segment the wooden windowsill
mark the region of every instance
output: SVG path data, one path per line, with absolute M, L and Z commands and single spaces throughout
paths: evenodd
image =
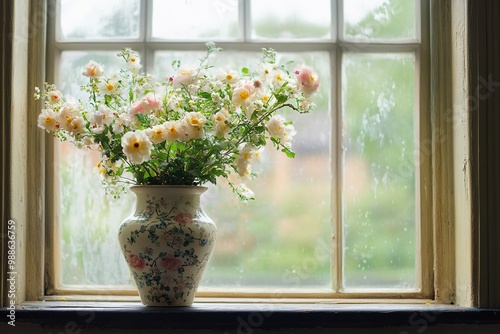
M 26 302 L 15 309 L 16 327 L 9 326 L 5 323 L 0 324 L 1 333 L 15 333 L 23 327 L 25 333 L 73 333 L 106 332 L 131 333 L 143 330 L 150 334 L 160 330 L 185 330 L 190 333 L 201 330 L 201 333 L 254 333 L 283 330 L 288 333 L 294 332 L 286 329 L 314 329 L 314 333 L 333 329 L 337 329 L 336 333 L 343 333 L 343 330 L 356 329 L 353 333 L 366 333 L 362 329 L 381 329 L 394 328 L 386 333 L 422 333 L 424 329 L 434 328 L 439 333 L 446 333 L 446 326 L 481 326 L 489 333 L 499 332 L 500 326 L 500 309 L 480 309 L 428 303 L 420 304 L 347 304 L 303 303 L 278 304 L 274 303 L 242 303 L 196 302 L 191 307 L 173 308 L 146 307 L 137 302 L 86 302 L 64 301 Z M 4 320 L 9 309 L 0 309 L 0 316 Z M 475 328 L 473 333 L 484 333 Z

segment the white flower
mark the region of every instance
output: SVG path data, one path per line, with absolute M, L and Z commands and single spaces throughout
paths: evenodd
M 116 79 L 112 78 L 109 79 L 105 81 L 103 81 L 98 84 L 99 91 L 104 94 L 108 94 L 109 95 L 118 93 L 118 82 Z
M 246 107 L 250 105 L 255 99 L 255 95 L 254 93 L 255 89 L 252 82 L 246 82 L 237 86 L 233 92 L 232 102 L 233 102 L 235 106 L 244 106 Z
M 242 159 L 246 160 L 253 163 L 259 160 L 261 155 L 262 149 L 258 149 L 252 144 L 247 143 L 240 149 L 240 153 L 239 157 Z
M 51 104 L 56 104 L 60 102 L 61 102 L 62 96 L 61 92 L 57 91 L 51 91 L 47 93 L 47 95 L 48 99 Z
M 191 139 L 202 139 L 204 136 L 204 131 L 203 127 L 207 120 L 205 116 L 198 112 L 188 112 L 185 116 L 181 123 L 183 136 L 182 135 L 181 139 L 187 141 Z
M 118 134 L 123 133 L 125 125 L 126 126 L 130 126 L 132 122 L 131 121 L 129 115 L 125 113 L 121 113 L 123 114 L 119 114 L 112 126 L 113 132 L 113 133 Z
M 101 126 L 95 125 L 92 128 L 92 133 L 97 134 L 102 134 L 105 129 L 104 126 L 100 125 Z
M 251 176 L 251 165 L 249 161 L 244 159 L 238 158 L 235 160 L 237 172 L 238 173 L 240 177 L 245 177 L 243 178 L 249 177 L 250 174 Z
M 292 124 L 288 124 L 285 120 L 283 116 L 279 115 L 274 115 L 267 123 L 267 128 L 270 135 L 275 138 L 279 139 L 284 146 L 289 147 L 291 146 L 291 141 L 296 132 Z
M 189 125 L 193 127 L 202 128 L 206 122 L 207 120 L 205 116 L 199 112 L 190 112 L 185 115 L 185 119 Z
M 260 160 L 262 149 L 258 149 L 252 144 L 246 143 L 240 150 L 239 155 L 235 161 L 237 169 L 238 174 L 242 177 L 248 177 L 251 173 L 251 164 Z
M 113 133 L 118 134 L 123 133 L 124 129 L 124 124 L 119 122 L 115 122 L 114 124 L 113 122 L 112 129 Z
M 220 69 L 217 74 L 216 79 L 224 83 L 229 84 L 234 84 L 238 82 L 239 78 L 238 73 L 234 70 L 227 68 L 223 68 L 225 69 Z
M 194 69 L 183 68 L 178 70 L 172 80 L 173 86 L 175 88 L 179 88 L 186 87 L 192 84 L 195 85 L 197 84 L 196 70 Z
M 38 117 L 38 126 L 43 129 L 44 129 L 48 132 L 54 132 L 60 129 L 60 124 L 58 120 L 59 118 L 57 113 L 51 109 L 42 109 L 41 112 Z
M 82 132 L 85 128 L 85 122 L 83 118 L 81 117 L 76 117 L 74 118 L 73 118 L 70 124 L 70 129 L 67 131 L 69 132 L 74 135 L 75 135 Z
M 98 111 L 91 115 L 91 119 L 95 124 L 99 126 L 106 125 L 110 125 L 113 123 L 114 117 L 114 111 L 105 105 L 101 104 L 98 108 Z
M 90 77 L 99 77 L 104 75 L 104 69 L 103 65 L 99 64 L 95 61 L 91 60 L 85 67 L 83 72 L 81 73 L 85 76 Z
M 176 121 L 168 121 L 163 124 L 163 125 L 166 131 L 166 140 L 172 142 L 180 138 L 182 129 L 180 122 Z
M 260 74 L 261 78 L 265 81 L 267 81 L 271 78 L 272 74 L 275 70 L 274 66 L 271 64 L 263 64 L 262 67 Z
M 226 137 L 229 133 L 230 129 L 229 124 L 229 113 L 227 109 L 223 108 L 213 116 L 214 120 L 214 126 L 217 138 L 218 137 Z
M 66 104 L 63 108 L 59 114 L 59 122 L 62 128 L 68 132 L 72 132 L 73 128 L 72 121 L 77 117 L 79 117 L 79 113 L 75 106 L 70 104 Z
M 127 67 L 129 71 L 135 74 L 138 74 L 140 69 L 142 68 L 142 66 L 140 62 L 140 58 L 138 56 L 132 55 L 128 58 L 127 63 Z
M 269 75 L 271 75 L 270 79 L 272 86 L 276 89 L 277 89 L 281 88 L 283 84 L 287 81 L 288 77 L 283 71 L 279 70 L 275 70 Z
M 144 132 L 145 131 L 137 130 L 133 132 L 128 132 L 122 137 L 121 141 L 121 145 L 124 153 L 129 161 L 135 164 L 140 164 L 150 159 L 152 144 L 148 137 Z
M 147 129 L 146 128 L 146 133 L 152 143 L 158 144 L 164 142 L 167 138 L 168 131 L 167 130 L 163 124 L 161 125 L 156 125 L 151 128 Z

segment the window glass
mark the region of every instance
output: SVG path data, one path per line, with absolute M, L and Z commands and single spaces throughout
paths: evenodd
M 344 288 L 415 288 L 416 219 L 415 176 L 415 60 L 413 54 L 396 54 L 348 53 L 343 55 L 342 80 L 343 123 L 344 127 L 342 144 L 344 153 L 343 160 L 343 230 Z
M 63 40 L 87 40 L 92 39 L 97 40 L 110 39 L 108 40 L 125 39 L 134 39 L 139 38 L 140 0 L 88 0 L 84 1 L 64 0 L 60 0 L 60 28 L 59 37 Z
M 416 7 L 415 0 L 350 0 L 343 3 L 344 9 L 344 32 L 346 40 L 393 40 L 416 39 Z
M 153 0 L 152 27 L 152 38 L 180 40 L 191 39 L 206 39 L 217 40 L 234 39 L 240 36 L 240 31 L 238 21 L 238 0 L 213 0 L 209 1 L 203 0 Z
M 251 7 L 252 38 L 259 39 L 291 40 L 304 39 L 329 39 L 332 37 L 331 18 L 331 4 L 329 0 L 314 0 L 310 3 L 306 4 L 303 0 L 275 0 L 271 1 L 263 0 L 251 0 Z

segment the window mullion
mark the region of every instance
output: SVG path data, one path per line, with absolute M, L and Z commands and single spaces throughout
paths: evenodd
M 154 52 L 151 47 L 149 43 L 152 39 L 152 27 L 153 21 L 152 17 L 153 9 L 153 0 L 141 0 L 141 13 L 140 17 L 141 23 L 141 30 L 142 44 L 141 50 L 143 53 L 142 61 L 143 67 L 147 73 L 151 71 L 152 64 L 154 64 Z
M 332 133 L 332 159 L 334 163 L 332 167 L 333 185 L 332 197 L 333 205 L 333 222 L 332 231 L 334 235 L 332 246 L 333 250 L 332 254 L 333 288 L 336 293 L 340 293 L 342 288 L 343 276 L 343 243 L 342 198 L 343 176 L 342 123 L 342 101 L 341 97 L 342 87 L 342 74 L 340 70 L 342 67 L 342 50 L 338 44 L 341 40 L 343 32 L 343 19 L 342 0 L 333 0 L 334 4 L 332 5 L 335 9 L 335 14 L 332 18 L 336 20 L 336 33 L 335 40 L 337 44 L 335 48 L 335 61 L 331 63 L 335 65 L 335 69 L 332 77 L 335 78 L 332 89 L 332 93 L 334 97 L 333 114 L 333 125 L 334 133 Z
M 251 41 L 251 0 L 239 0 L 239 14 L 240 28 L 242 32 L 243 42 L 247 42 Z

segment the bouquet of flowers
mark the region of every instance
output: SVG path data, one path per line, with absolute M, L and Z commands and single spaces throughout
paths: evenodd
M 290 145 L 295 131 L 292 123 L 277 113 L 287 107 L 303 114 L 315 108 L 310 98 L 320 85 L 318 75 L 306 65 L 291 69 L 276 63 L 276 53 L 271 49 L 263 49 L 262 58 L 257 69 L 252 71 L 247 68 L 237 71 L 229 67 L 216 69 L 209 65 L 209 56 L 222 50 L 211 43 L 207 43 L 207 52 L 197 68 L 182 67 L 179 60 L 172 63 L 175 73 L 162 81 L 154 80 L 152 76 L 140 74 L 141 65 L 139 56 L 130 49 L 123 49 L 118 55 L 127 66 L 118 73 L 106 77 L 103 65 L 90 61 L 84 68 L 83 75 L 89 78 L 89 82 L 80 88 L 90 96 L 87 101 L 64 97 L 54 84 L 45 83 L 43 90 L 35 87 L 35 99 L 44 98 L 44 107 L 38 117 L 38 126 L 63 141 L 70 141 L 77 146 L 99 151 L 102 159 L 98 165 L 107 192 L 118 197 L 126 184 L 153 185 L 200 185 L 208 182 L 215 184 L 219 176 L 228 179 L 229 185 L 243 200 L 253 198 L 253 193 L 241 182 L 229 182 L 229 175 L 237 175 L 244 179 L 252 176 L 252 164 L 258 161 L 263 148 L 270 142 L 289 157 L 295 157 Z

